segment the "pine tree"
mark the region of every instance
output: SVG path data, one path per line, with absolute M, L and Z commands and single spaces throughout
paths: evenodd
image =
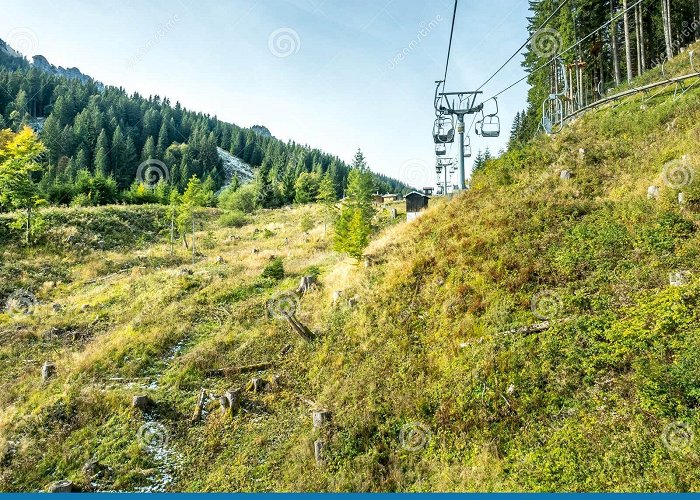
M 97 140 L 97 148 L 95 157 L 94 172 L 97 174 L 105 177 L 111 174 L 109 155 L 109 146 L 105 130 L 103 128 Z

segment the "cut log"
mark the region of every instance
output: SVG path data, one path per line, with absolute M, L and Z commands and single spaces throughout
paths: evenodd
M 50 362 L 45 362 L 42 368 L 41 377 L 42 375 L 42 382 L 46 382 L 55 376 L 56 372 L 56 368 L 54 363 Z
M 312 287 L 316 284 L 316 278 L 313 276 L 305 276 L 301 278 L 299 287 L 297 288 L 296 293 L 302 295 L 310 291 Z
M 237 367 L 227 367 L 208 371 L 206 374 L 207 377 L 226 377 L 243 373 L 247 373 L 257 371 L 261 371 L 266 370 L 273 367 L 275 363 L 269 362 L 264 363 L 260 363 L 256 364 Z
M 314 429 L 319 429 L 321 428 L 330 421 L 331 415 L 328 411 L 323 410 L 321 411 L 316 411 L 312 412 L 312 420 Z
M 144 395 L 138 395 L 133 397 L 132 402 L 132 407 L 139 409 L 143 411 L 147 410 L 152 404 L 152 402 L 148 396 Z
M 72 481 L 68 480 L 61 480 L 63 481 L 58 481 L 52 484 L 49 488 L 49 492 L 54 493 L 69 493 L 73 492 L 73 485 Z
M 191 419 L 192 423 L 196 423 L 201 421 L 204 406 L 206 402 L 207 395 L 206 390 L 202 388 L 199 395 L 196 406 Z

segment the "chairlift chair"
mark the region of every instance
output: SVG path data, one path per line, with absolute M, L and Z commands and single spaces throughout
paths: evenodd
M 482 112 L 482 119 L 477 124 L 476 130 L 482 137 L 489 138 L 496 138 L 500 136 L 500 119 L 498 115 L 498 103 L 495 97 L 493 99 L 496 104 L 496 112 L 486 115 Z
M 435 120 L 433 132 L 434 142 L 437 144 L 442 144 L 453 143 L 455 134 L 454 122 L 452 116 L 444 114 L 440 114 Z
M 435 153 L 438 157 L 445 156 L 447 152 L 446 146 L 444 143 L 440 143 L 435 145 Z
M 470 142 L 470 138 L 467 134 L 467 136 L 465 136 L 465 142 L 464 149 L 463 153 L 465 158 L 469 158 L 472 156 L 472 152 Z

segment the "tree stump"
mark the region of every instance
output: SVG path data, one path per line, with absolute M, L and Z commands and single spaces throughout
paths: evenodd
M 233 389 L 226 392 L 220 399 L 222 410 L 224 414 L 228 414 L 234 417 L 238 412 L 241 405 L 241 393 L 240 389 Z
M 398 212 L 396 208 L 392 208 L 391 211 L 391 219 L 393 220 L 397 218 L 398 214 Z
M 136 408 L 142 411 L 146 410 L 150 407 L 152 403 L 149 397 L 145 395 L 138 395 L 133 397 L 132 402 L 132 407 Z
M 41 377 L 42 375 L 42 382 L 46 382 L 55 376 L 56 372 L 56 368 L 54 363 L 50 362 L 45 362 L 42 368 Z
M 247 388 L 254 393 L 260 393 L 264 391 L 267 385 L 267 383 L 264 379 L 255 377 L 256 378 L 252 378 Z
M 680 206 L 684 206 L 686 203 L 686 196 L 684 192 L 679 192 L 678 195 L 678 203 Z
M 353 298 L 348 299 L 348 305 L 350 308 L 354 308 L 359 302 L 359 297 L 357 296 L 351 297 Z
M 572 179 L 573 175 L 571 171 L 567 170 L 562 170 L 560 173 L 560 179 L 563 180 L 568 180 Z
M 324 460 L 323 454 L 323 450 L 325 446 L 325 443 L 321 440 L 316 440 L 314 443 L 314 453 L 317 464 L 322 464 Z
M 657 200 L 659 197 L 660 192 L 660 188 L 657 186 L 650 186 L 647 191 L 647 198 L 651 200 Z
M 342 296 L 343 292 L 338 290 L 337 291 L 333 291 L 332 299 L 332 303 L 335 307 L 340 300 Z
M 312 417 L 313 425 L 314 429 L 319 429 L 321 428 L 330 421 L 331 416 L 330 412 L 323 410 L 317 411 L 312 412 Z
M 73 492 L 73 485 L 72 481 L 66 480 L 61 480 L 63 481 L 58 481 L 54 483 L 48 488 L 51 493 L 69 493 Z
M 282 386 L 281 375 L 277 374 L 275 374 L 271 379 L 270 383 L 269 384 L 270 389 L 274 391 L 279 390 Z
M 314 286 L 316 282 L 316 278 L 313 276 L 305 276 L 301 278 L 300 284 L 295 293 L 302 295 L 308 292 Z

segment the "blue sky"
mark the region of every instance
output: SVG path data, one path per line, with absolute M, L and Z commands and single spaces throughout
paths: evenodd
M 372 169 L 421 187 L 435 184 L 432 132 L 434 81 L 443 76 L 453 5 L 452 0 L 351 0 L 218 0 L 96 0 L 28 1 L 4 0 L 0 28 L 0 37 L 28 55 L 43 54 L 55 65 L 74 66 L 104 83 L 124 87 L 127 91 L 167 96 L 191 109 L 206 112 L 242 126 L 265 125 L 280 139 L 290 139 L 326 150 L 349 162 L 357 148 L 362 148 Z M 481 85 L 526 39 L 527 0 L 460 1 L 447 90 L 466 90 Z M 484 139 L 471 135 L 474 152 L 488 146 L 494 151 L 504 147 L 515 112 L 524 107 L 527 87 L 524 82 L 499 99 L 504 134 L 500 139 Z M 488 97 L 523 76 L 519 56 L 483 90 Z

